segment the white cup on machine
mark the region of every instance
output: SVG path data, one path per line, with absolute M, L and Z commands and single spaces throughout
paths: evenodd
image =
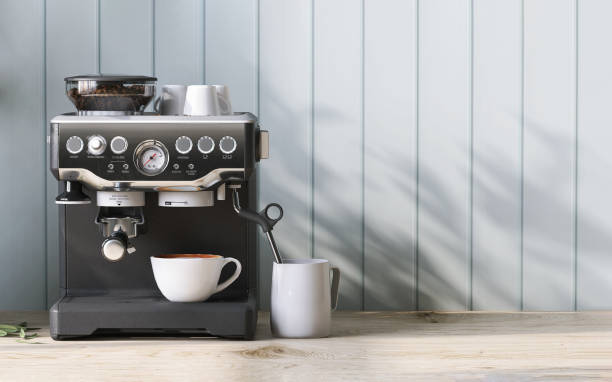
M 229 90 L 227 86 L 223 85 L 189 85 L 187 89 L 183 111 L 185 115 L 198 116 L 205 116 L 226 115 L 231 114 L 231 104 L 229 98 Z
M 232 115 L 232 109 L 230 100 L 229 89 L 228 85 L 211 85 L 215 87 L 217 93 L 220 111 L 220 115 Z
M 154 108 L 156 112 L 162 115 L 183 115 L 187 86 L 183 85 L 164 85 L 161 89 L 161 94 L 154 104 Z
M 310 259 L 298 260 L 286 259 L 281 264 L 273 263 L 270 319 L 272 334 L 277 337 L 296 338 L 316 338 L 329 336 L 331 328 L 331 311 L 336 309 L 337 303 L 340 272 L 338 268 L 331 267 L 328 260 L 320 259 Z M 331 271 L 334 277 L 329 277 Z

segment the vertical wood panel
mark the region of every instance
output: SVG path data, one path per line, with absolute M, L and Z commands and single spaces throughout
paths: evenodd
M 311 3 L 307 0 L 286 1 L 282 0 L 260 0 L 260 117 L 261 127 L 270 131 L 270 158 L 260 165 L 261 185 L 260 205 L 275 201 L 284 206 L 285 214 L 283 219 L 275 228 L 275 235 L 282 255 L 289 258 L 309 258 L 311 251 L 311 168 L 312 98 L 311 75 L 312 66 Z M 264 308 L 269 304 L 272 255 L 265 245 L 260 257 L 260 302 Z
M 577 242 L 578 258 L 577 281 L 577 306 L 579 310 L 598 309 L 609 309 L 612 305 L 612 182 L 612 152 L 609 147 L 612 140 L 612 96 L 612 55 L 607 47 L 612 33 L 612 25 L 609 18 L 612 13 L 612 2 L 600 0 L 581 0 L 579 4 L 578 35 L 579 60 L 578 65 L 578 194 L 578 223 Z
M 364 214 L 365 218 L 364 243 L 364 309 L 369 310 L 389 309 L 412 310 L 416 308 L 415 262 L 416 226 L 416 54 L 416 42 L 417 14 L 416 1 L 390 0 L 379 1 L 367 0 L 365 4 L 364 85 Z
M 151 75 L 155 74 L 153 55 L 153 0 L 100 0 L 100 69 L 102 73 L 120 74 Z
M 158 89 L 167 84 L 182 84 L 186 85 L 203 83 L 204 79 L 204 3 L 200 0 L 177 0 L 173 1 L 155 0 L 155 69 L 158 80 Z M 146 44 L 147 40 L 142 42 Z
M 45 161 L 44 154 L 44 37 L 43 25 L 44 11 L 43 2 L 38 0 L 27 0 L 16 2 L 3 2 L 0 6 L 0 160 L 3 165 L 3 183 L 5 187 L 0 188 L 0 197 L 2 201 L 2 218 L 0 222 L 0 253 L 3 257 L 0 269 L 0 306 L 4 309 L 24 310 L 45 308 L 45 203 L 44 199 L 45 181 L 43 169 Z
M 98 57 L 97 32 L 97 2 L 93 0 L 47 0 L 46 67 L 47 73 L 46 77 L 47 125 L 48 131 L 48 121 L 53 117 L 62 113 L 71 112 L 76 110 L 73 104 L 66 98 L 64 78 L 71 75 L 85 74 L 97 72 Z M 47 165 L 44 170 L 47 180 L 47 285 L 48 305 L 54 304 L 58 297 L 59 278 L 58 208 L 54 201 L 58 193 L 58 183 L 49 170 Z M 80 208 L 76 206 L 68 208 Z
M 232 103 L 233 111 L 248 111 L 257 114 L 257 90 L 258 86 L 257 65 L 257 2 L 252 0 L 208 0 L 206 4 L 206 82 L 210 84 L 224 84 L 229 86 Z
M 420 2 L 419 51 L 419 154 L 418 193 L 419 197 L 418 216 L 418 265 L 419 309 L 462 310 L 468 308 L 469 280 L 469 205 L 470 179 L 469 175 L 470 139 L 470 1 L 444 0 L 432 0 Z
M 360 2 L 349 0 L 328 1 L 315 1 L 314 12 L 314 160 L 314 257 L 327 259 L 342 270 L 339 290 L 340 296 L 339 305 L 340 309 L 362 309 L 362 255 L 362 83 L 362 31 L 362 8 Z
M 573 239 L 574 235 L 573 208 L 574 131 L 575 125 L 575 17 L 573 0 L 525 1 L 524 17 L 525 39 L 525 77 L 524 176 L 524 222 L 523 228 L 524 310 L 572 310 L 574 306 L 573 298 L 574 280 Z
M 521 146 L 522 111 L 522 12 L 521 3 L 513 0 L 474 0 L 473 109 L 473 292 L 472 298 L 473 308 L 477 310 L 520 310 L 521 298 Z

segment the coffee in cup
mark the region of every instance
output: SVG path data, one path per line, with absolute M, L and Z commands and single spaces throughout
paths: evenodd
M 210 296 L 225 289 L 239 277 L 242 268 L 240 262 L 234 258 L 211 254 L 168 254 L 164 255 L 152 256 L 151 261 L 154 277 L 158 287 L 163 295 L 169 300 L 175 302 L 199 302 L 207 300 Z M 231 277 L 219 284 L 219 280 L 222 268 L 230 262 L 236 263 L 236 269 Z

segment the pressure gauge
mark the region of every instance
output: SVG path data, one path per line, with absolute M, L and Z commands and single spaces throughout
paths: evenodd
M 154 140 L 147 140 L 140 143 L 136 148 L 134 152 L 134 162 L 138 171 L 147 176 L 153 176 L 161 174 L 167 167 L 169 160 L 169 156 L 167 148 L 161 142 Z

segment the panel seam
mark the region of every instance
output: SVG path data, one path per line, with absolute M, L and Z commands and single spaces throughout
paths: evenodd
M 310 68 L 311 71 L 310 76 L 310 132 L 310 164 L 310 217 L 310 257 L 315 258 L 315 220 L 316 216 L 315 211 L 315 117 L 316 113 L 315 108 L 315 0 L 311 0 L 311 16 L 310 24 L 311 40 L 310 53 L 311 57 Z
M 361 244 L 361 250 L 362 254 L 361 263 L 361 285 L 362 289 L 361 298 L 361 309 L 365 311 L 365 225 L 365 143 L 365 0 L 361 0 L 361 5 Z
M 97 68 L 97 72 L 101 74 L 101 0 L 96 0 L 96 45 L 97 63 L 96 61 Z
M 579 130 L 579 46 L 579 1 L 575 0 L 575 57 L 575 97 L 574 146 L 574 170 L 573 189 L 574 193 L 573 198 L 573 259 L 573 310 L 578 311 L 578 223 L 578 174 L 579 168 L 578 164 L 579 158 L 579 138 L 578 134 Z
M 470 12 L 469 16 L 470 20 L 470 69 L 469 78 L 470 76 L 469 101 L 470 105 L 469 112 L 469 140 L 468 144 L 469 156 L 469 184 L 468 217 L 468 228 L 469 232 L 468 247 L 469 264 L 468 271 L 468 310 L 473 310 L 473 226 L 473 197 L 474 173 L 473 169 L 474 159 L 474 147 L 473 143 L 474 127 L 473 121 L 474 111 L 474 0 L 470 0 Z
M 419 145 L 420 133 L 420 113 L 419 109 L 420 105 L 420 17 L 420 0 L 416 0 L 415 7 L 415 75 L 415 141 L 414 145 L 415 153 L 415 197 L 414 201 L 415 205 L 414 263 L 414 305 L 416 311 L 420 310 L 420 304 L 419 297 L 420 293 L 419 280 L 419 256 L 420 258 L 419 235 L 420 207 L 420 197 L 419 193 L 420 187 L 419 183 L 420 179 L 420 149 Z
M 152 76 L 156 76 L 156 0 L 151 0 L 151 70 Z
M 524 311 L 524 154 L 525 132 L 525 122 L 526 118 L 525 107 L 525 0 L 521 0 L 521 96 L 521 114 L 520 137 L 520 311 Z
M 42 19 L 43 44 L 42 61 L 42 99 L 43 103 L 42 108 L 43 132 L 44 136 L 43 142 L 43 175 L 44 183 L 43 194 L 44 216 L 45 227 L 43 237 L 44 235 L 44 306 L 46 310 L 49 307 L 48 302 L 48 295 L 49 291 L 48 282 L 48 228 L 47 226 L 49 217 L 47 205 L 47 197 L 48 191 L 47 178 L 47 174 L 46 170 L 48 165 L 47 144 L 47 137 L 51 135 L 47 133 L 47 60 L 46 56 L 47 48 L 47 34 L 46 30 L 47 26 L 47 0 L 43 0 Z

